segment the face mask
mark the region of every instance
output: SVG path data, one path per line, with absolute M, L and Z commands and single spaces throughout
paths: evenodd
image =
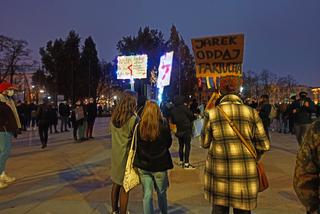
M 10 97 L 14 95 L 14 91 L 12 90 L 8 90 L 7 95 Z

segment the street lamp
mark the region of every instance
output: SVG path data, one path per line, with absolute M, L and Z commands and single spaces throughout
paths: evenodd
M 43 93 L 46 92 L 42 89 L 41 88 L 39 92 L 41 93 Z

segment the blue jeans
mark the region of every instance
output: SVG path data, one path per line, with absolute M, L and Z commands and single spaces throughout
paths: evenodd
M 6 162 L 9 156 L 11 150 L 12 134 L 8 132 L 0 132 L 0 175 L 3 171 L 4 173 Z
M 143 202 L 143 206 L 144 214 L 152 214 L 154 213 L 153 202 L 153 187 L 156 190 L 158 199 L 158 205 L 160 210 L 162 214 L 166 214 L 168 213 L 167 208 L 167 200 L 166 191 L 169 185 L 167 171 L 157 172 L 151 172 L 139 169 L 138 170 L 141 182 L 143 187 L 144 195 Z

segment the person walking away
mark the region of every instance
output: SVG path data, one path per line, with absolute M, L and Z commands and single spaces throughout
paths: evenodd
M 303 91 L 299 93 L 299 99 L 293 102 L 292 105 L 292 112 L 294 115 L 294 127 L 297 140 L 299 144 L 300 147 L 307 129 L 309 128 L 312 122 L 311 116 L 314 111 L 315 113 L 315 106 L 312 100 L 308 97 L 307 98 L 307 93 Z
M 295 114 L 293 113 L 293 109 L 295 104 L 296 98 L 296 94 L 294 93 L 290 95 L 291 102 L 289 106 L 288 107 L 287 112 L 289 124 L 289 131 L 293 136 L 295 133 L 294 124 L 295 118 Z
M 92 133 L 93 133 L 93 129 L 96 117 L 97 117 L 97 107 L 96 103 L 95 103 L 93 98 L 90 98 L 89 103 L 87 106 L 87 129 L 86 134 L 87 138 L 93 138 Z
M 15 107 L 11 101 L 11 97 L 13 96 L 14 92 L 14 86 L 9 83 L 4 82 L 0 84 L 0 189 L 7 187 L 11 183 L 17 180 L 13 177 L 8 176 L 5 172 L 6 167 L 6 163 L 9 157 L 11 149 L 12 143 L 12 138 L 17 136 L 18 131 L 19 127 L 18 125 L 19 123 L 16 109 L 14 112 Z
M 209 149 L 205 167 L 205 175 L 204 184 L 205 198 L 211 202 L 213 206 L 212 211 L 213 214 L 228 214 L 232 206 L 234 214 L 250 214 L 253 209 L 257 207 L 257 201 L 259 185 L 256 162 L 256 160 L 246 148 L 221 111 L 216 107 L 205 111 L 205 120 L 202 132 L 202 137 L 201 144 L 203 148 Z M 251 144 L 256 149 L 258 156 L 259 160 L 263 153 L 269 150 L 270 143 L 264 129 L 262 121 L 256 110 L 244 104 L 239 96 L 241 80 L 236 78 L 227 77 L 220 80 L 220 91 L 223 96 L 218 105 L 227 115 L 237 128 L 247 142 Z
M 185 97 L 183 96 L 177 96 L 174 101 L 175 107 L 171 110 L 172 122 L 177 125 L 177 130 L 176 135 L 178 139 L 179 143 L 179 158 L 180 160 L 179 165 L 183 167 L 185 168 L 183 169 L 195 169 L 195 167 L 191 165 L 189 159 L 191 147 L 190 142 L 191 144 L 192 128 L 192 123 L 196 118 L 187 106 L 185 102 Z
M 260 97 L 258 111 L 259 109 L 259 115 L 262 120 L 263 126 L 265 130 L 266 135 L 270 138 L 269 133 L 269 129 L 271 121 L 269 116 L 271 111 L 272 106 L 269 103 L 269 96 L 267 95 L 263 95 Z
M 70 131 L 67 128 L 68 122 L 68 118 L 70 115 L 70 110 L 65 102 L 59 104 L 59 113 L 61 121 L 60 130 L 61 132 L 66 131 Z
M 279 111 L 280 115 L 279 116 L 280 122 L 280 126 L 279 133 L 283 133 L 286 134 L 287 132 L 287 127 L 288 121 L 286 113 L 287 113 L 288 105 L 286 102 L 282 102 L 279 107 Z
M 53 103 L 49 105 L 49 120 L 50 134 L 52 133 L 52 129 L 54 126 L 54 129 L 55 133 L 60 133 L 57 131 L 58 119 L 58 114 L 57 109 Z
M 141 120 L 139 123 L 137 133 L 137 148 L 134 162 L 134 166 L 138 168 L 139 175 L 143 188 L 144 195 L 143 198 L 143 209 L 145 214 L 154 214 L 153 201 L 153 189 L 155 188 L 158 198 L 158 205 L 162 214 L 168 214 L 167 197 L 166 191 L 169 185 L 168 175 L 167 170 L 172 169 L 173 167 L 172 161 L 169 149 L 172 144 L 171 132 L 168 123 L 161 113 L 161 111 L 156 101 L 147 101 L 142 113 Z
M 38 108 L 36 104 L 35 103 L 31 103 L 30 105 L 31 117 L 31 126 L 32 130 L 35 130 L 37 125 L 37 108 Z
M 22 131 L 27 131 L 27 127 L 26 112 L 26 104 L 21 102 L 20 99 L 17 103 L 17 106 L 16 106 L 19 117 L 21 124 L 22 128 L 21 126 Z
M 39 134 L 42 145 L 41 149 L 42 148 L 43 149 L 47 147 L 48 137 L 48 131 L 50 123 L 50 113 L 48 105 L 48 100 L 46 99 L 44 99 L 42 104 L 39 107 L 37 113 L 38 127 L 39 125 L 38 130 Z
M 114 214 L 127 214 L 127 207 L 129 196 L 129 192 L 126 192 L 123 187 L 123 181 L 126 164 L 135 126 L 138 120 L 136 112 L 137 104 L 137 95 L 134 91 L 126 90 L 121 94 L 120 100 L 115 107 L 111 117 L 111 141 L 112 145 L 111 154 L 111 178 L 113 183 L 112 186 L 111 196 L 112 212 Z M 119 205 L 119 199 L 120 201 L 120 208 Z
M 317 120 L 310 125 L 309 129 L 308 129 L 301 145 L 298 152 L 297 157 L 293 182 L 295 191 L 299 199 L 306 209 L 308 214 L 320 214 L 320 176 L 320 120 Z
M 85 112 L 84 107 L 80 99 L 76 102 L 75 113 L 75 118 L 77 129 L 76 128 L 77 132 L 78 140 L 83 141 L 85 140 Z

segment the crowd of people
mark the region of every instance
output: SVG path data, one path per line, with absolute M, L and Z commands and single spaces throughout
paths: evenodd
M 59 119 L 60 121 L 60 132 L 68 132 L 71 127 L 73 128 L 73 137 L 76 142 L 81 142 L 88 139 L 93 138 L 92 133 L 95 120 L 97 113 L 97 106 L 93 99 L 91 98 L 88 103 L 84 104 L 79 100 L 73 108 L 65 102 L 61 102 L 58 106 L 46 99 L 44 99 L 42 104 L 38 105 L 34 103 L 29 104 L 19 101 L 18 100 L 16 105 L 13 96 L 14 96 L 15 88 L 12 84 L 6 82 L 0 83 L 0 189 L 6 187 L 17 179 L 6 175 L 5 170 L 6 162 L 9 156 L 11 149 L 12 138 L 25 131 L 33 131 L 38 130 L 39 137 L 42 145 L 42 149 L 46 148 L 48 143 L 48 132 L 53 133 L 59 133 L 58 129 Z
M 169 185 L 168 170 L 173 169 L 173 163 L 169 149 L 172 144 L 172 132 L 177 137 L 179 145 L 179 166 L 186 170 L 192 170 L 196 168 L 190 163 L 191 141 L 194 134 L 194 122 L 198 117 L 203 117 L 203 125 L 201 135 L 201 147 L 208 150 L 205 166 L 204 177 L 204 186 L 205 198 L 211 202 L 213 214 L 227 214 L 232 207 L 235 214 L 247 214 L 256 208 L 258 195 L 260 187 L 257 164 L 270 148 L 270 131 L 272 124 L 278 124 L 276 131 L 295 134 L 299 145 L 296 167 L 294 177 L 294 189 L 309 214 L 319 213 L 319 194 L 320 120 L 314 121 L 313 115 L 319 116 L 319 109 L 305 92 L 300 92 L 297 99 L 293 95 L 291 104 L 270 104 L 268 95 L 262 95 L 257 103 L 245 103 L 239 94 L 241 81 L 236 78 L 225 78 L 220 81 L 220 91 L 221 95 L 219 99 L 211 99 L 205 104 L 198 105 L 195 99 L 190 104 L 184 96 L 176 96 L 173 102 L 167 102 L 159 105 L 156 101 L 138 98 L 135 92 L 128 90 L 123 92 L 111 116 L 111 134 L 112 138 L 111 165 L 111 178 L 113 183 L 111 192 L 112 214 L 126 214 L 130 191 L 125 191 L 123 184 L 129 150 L 133 138 L 136 142 L 136 152 L 133 163 L 139 176 L 143 189 L 143 210 L 145 214 L 154 214 L 153 199 L 153 190 L 157 193 L 159 210 L 163 213 L 168 213 L 167 192 Z M 17 102 L 17 108 L 12 98 L 15 88 L 9 83 L 0 83 L 0 189 L 16 180 L 6 174 L 5 167 L 11 148 L 12 138 L 22 131 L 38 129 L 41 142 L 43 148 L 47 147 L 48 133 L 68 132 L 72 126 L 74 142 L 81 142 L 88 139 L 93 138 L 92 134 L 97 111 L 97 106 L 93 98 L 87 103 L 78 100 L 73 107 L 64 102 L 57 106 L 45 99 L 41 105 Z M 248 149 L 248 145 L 254 149 L 253 153 Z
M 183 96 L 176 96 L 173 102 L 162 103 L 160 108 L 156 101 L 147 100 L 144 105 L 137 104 L 138 98 L 136 93 L 131 91 L 124 91 L 112 115 L 111 124 L 112 146 L 112 155 L 111 176 L 113 183 L 111 194 L 112 214 L 123 214 L 128 213 L 127 208 L 129 193 L 124 190 L 123 183 L 128 153 L 132 138 L 136 135 L 136 155 L 134 161 L 134 165 L 137 169 L 143 189 L 143 209 L 146 214 L 154 214 L 153 199 L 153 190 L 157 191 L 158 205 L 161 213 L 167 213 L 167 198 L 166 193 L 169 181 L 167 171 L 173 168 L 172 160 L 169 150 L 172 143 L 171 131 L 174 131 L 179 143 L 179 166 L 186 170 L 195 168 L 190 163 L 190 145 L 193 129 L 193 121 L 201 114 L 204 118 L 201 139 L 202 148 L 208 149 L 208 155 L 205 166 L 204 181 L 205 198 L 211 202 L 213 214 L 227 214 L 232 207 L 235 214 L 247 214 L 257 207 L 258 194 L 261 190 L 257 165 L 265 154 L 270 148 L 270 126 L 277 121 L 279 115 L 292 123 L 292 133 L 295 133 L 300 147 L 298 153 L 294 181 L 294 187 L 299 198 L 305 206 L 308 214 L 320 213 L 319 202 L 319 178 L 320 124 L 318 119 L 315 123 L 312 115 L 318 111 L 315 105 L 305 92 L 301 92 L 298 99 L 285 106 L 275 106 L 269 103 L 269 95 L 262 95 L 257 103 L 245 103 L 239 95 L 241 81 L 226 78 L 225 82 L 221 79 L 221 97 L 212 104 L 200 105 L 194 100 L 189 104 Z M 247 144 L 254 149 L 254 155 L 246 148 Z M 282 125 L 277 131 L 287 133 Z M 282 119 L 280 124 L 286 124 Z

